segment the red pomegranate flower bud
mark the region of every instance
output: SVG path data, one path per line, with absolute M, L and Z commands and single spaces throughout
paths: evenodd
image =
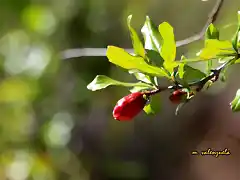
M 113 117 L 117 120 L 122 121 L 127 120 L 125 121 L 130 120 L 143 110 L 144 106 L 146 105 L 147 99 L 145 94 L 141 92 L 134 92 L 136 93 L 132 93 L 124 97 L 118 101 L 113 111 Z
M 187 92 L 181 89 L 177 89 L 179 90 L 176 90 L 171 94 L 169 98 L 171 102 L 175 104 L 179 104 L 181 102 L 186 99 L 187 95 Z

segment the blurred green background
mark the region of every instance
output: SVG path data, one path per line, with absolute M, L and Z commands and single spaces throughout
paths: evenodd
M 195 148 L 208 131 L 207 114 L 210 118 L 212 110 L 221 111 L 212 105 L 219 102 L 219 98 L 212 95 L 201 97 L 201 104 L 198 98 L 186 113 L 179 117 L 174 116 L 175 107 L 168 102 L 168 93 L 161 95 L 162 112 L 154 116 L 148 116 L 143 113 L 137 117 L 134 121 L 126 123 L 118 122 L 112 118 L 112 110 L 117 100 L 128 93 L 128 89 L 120 87 L 110 87 L 104 90 L 93 92 L 89 91 L 86 87 L 96 75 L 103 74 L 122 81 L 130 81 L 134 79 L 124 70 L 118 68 L 108 62 L 106 57 L 85 57 L 62 60 L 59 55 L 65 49 L 90 47 L 95 48 L 104 48 L 108 45 L 113 45 L 125 48 L 131 48 L 131 42 L 126 22 L 127 15 L 133 14 L 132 24 L 139 33 L 147 14 L 157 24 L 167 20 L 175 29 L 176 40 L 181 40 L 201 31 L 206 22 L 209 13 L 215 4 L 215 0 L 123 0 L 119 1 L 107 0 L 0 0 L 0 180 L 6 180 L 56 180 L 141 179 L 178 179 L 204 179 L 208 180 L 215 179 L 208 176 L 200 176 L 207 171 L 190 170 L 188 154 L 191 148 Z M 240 8 L 240 0 L 225 0 L 215 24 L 220 29 L 220 39 L 230 39 L 237 27 L 237 12 Z M 203 45 L 203 40 L 186 46 L 178 48 L 178 58 L 183 54 L 189 57 L 193 56 Z M 194 121 L 198 124 L 188 124 Z M 226 176 L 219 176 L 218 180 Z M 182 130 L 187 127 L 188 131 Z

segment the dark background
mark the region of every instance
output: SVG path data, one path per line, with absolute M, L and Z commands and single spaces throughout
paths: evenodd
M 106 57 L 85 57 L 63 60 L 59 58 L 59 53 L 66 49 L 87 47 L 104 48 L 108 45 L 113 45 L 125 48 L 131 48 L 131 42 L 127 28 L 126 19 L 129 14 L 133 14 L 132 24 L 139 32 L 144 22 L 145 16 L 149 15 L 156 25 L 166 20 L 174 27 L 176 40 L 180 40 L 200 32 L 206 21 L 209 13 L 215 4 L 214 0 L 203 1 L 199 0 L 101 0 L 0 0 L 0 179 L 21 180 L 29 179 L 38 180 L 99 180 L 126 179 L 179 180 L 240 180 L 240 114 L 231 112 L 229 105 L 240 85 L 239 80 L 239 69 L 237 65 L 227 71 L 227 84 L 218 83 L 206 93 L 201 93 L 181 110 L 179 116 L 174 115 L 176 106 L 171 104 L 168 100 L 169 94 L 164 92 L 161 97 L 161 112 L 154 116 L 148 116 L 143 113 L 130 122 L 120 122 L 112 119 L 112 110 L 117 100 L 129 93 L 128 89 L 120 87 L 110 87 L 104 90 L 93 92 L 89 91 L 86 87 L 96 75 L 103 74 L 122 81 L 129 81 L 133 78 L 125 71 L 109 63 Z M 240 0 L 225 0 L 215 24 L 220 31 L 220 39 L 230 39 L 237 28 L 237 12 L 240 8 Z M 192 156 L 191 151 L 196 150 L 201 151 L 209 148 L 217 150 L 229 149 L 232 155 L 216 157 L 211 156 Z M 203 46 L 204 42 L 199 41 L 177 49 L 179 59 L 182 54 L 191 58 Z M 204 64 L 196 64 L 197 68 L 205 68 Z

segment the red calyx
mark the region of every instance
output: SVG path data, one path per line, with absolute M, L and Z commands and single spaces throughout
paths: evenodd
M 140 92 L 136 92 L 128 95 L 119 100 L 114 108 L 113 113 L 113 117 L 117 120 L 122 121 L 126 121 L 130 120 L 143 110 L 143 109 L 146 104 L 147 100 L 144 96 L 144 93 Z
M 179 89 L 177 90 L 176 90 L 171 94 L 169 98 L 171 102 L 175 104 L 180 104 L 178 103 L 182 102 L 183 99 L 186 99 L 187 93 L 188 92 L 181 90 L 183 89 Z

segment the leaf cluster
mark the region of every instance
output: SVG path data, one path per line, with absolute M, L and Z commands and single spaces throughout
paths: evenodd
M 231 40 L 220 40 L 220 34 L 218 29 L 212 24 L 210 24 L 205 33 L 204 47 L 196 54 L 196 57 L 189 59 L 183 56 L 178 61 L 176 58 L 176 44 L 173 27 L 169 23 L 164 22 L 157 26 L 153 23 L 153 21 L 147 16 L 144 24 L 141 30 L 143 36 L 144 42 L 142 42 L 137 32 L 131 25 L 132 15 L 127 18 L 127 22 L 134 50 L 134 54 L 131 54 L 119 47 L 113 46 L 108 46 L 106 54 L 109 62 L 128 71 L 129 74 L 135 76 L 137 82 L 122 82 L 103 75 L 97 75 L 93 81 L 87 86 L 88 89 L 94 91 L 102 89 L 112 85 L 119 86 L 123 86 L 128 87 L 130 92 L 143 91 L 154 92 L 163 89 L 170 89 L 174 90 L 183 88 L 190 92 L 208 89 L 218 78 L 220 74 L 223 76 L 229 66 L 240 62 L 240 11 L 238 11 L 238 27 Z M 159 96 L 152 96 L 149 104 L 145 106 L 144 111 L 148 114 L 154 114 L 160 109 Z M 240 94 L 238 89 L 236 96 L 232 102 L 231 107 L 233 111 L 240 111 Z M 173 85 L 167 88 L 164 88 L 159 85 L 159 79 L 163 78 L 168 79 Z M 204 71 L 192 67 L 192 63 L 202 62 L 206 64 L 206 68 Z M 217 68 L 213 68 L 214 63 L 220 64 L 221 66 Z

